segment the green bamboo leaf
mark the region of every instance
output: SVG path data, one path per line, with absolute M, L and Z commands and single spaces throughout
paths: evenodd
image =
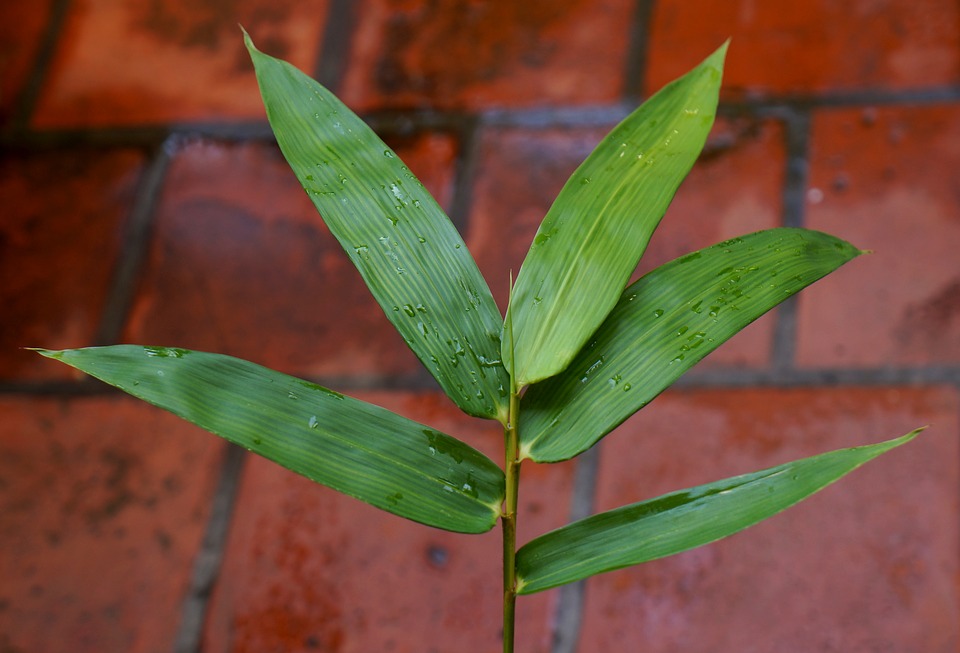
M 697 159 L 714 121 L 726 44 L 692 71 L 664 88 L 618 125 L 570 177 L 542 222 L 519 273 L 509 308 L 513 319 L 516 380 L 520 387 L 547 378 L 563 370 L 613 307 L 680 184 Z M 505 346 L 501 357 L 507 362 L 509 353 Z
M 679 553 L 729 536 L 780 512 L 823 488 L 872 459 L 913 439 L 921 428 L 899 438 L 876 444 L 834 451 L 760 471 L 688 489 L 592 516 L 534 539 L 519 550 L 517 556 L 518 593 L 530 594 L 606 572 Z
M 173 348 L 120 345 L 107 347 L 57 351 L 37 350 L 43 355 L 61 361 L 200 426 L 308 478 L 400 516 L 435 527 L 458 532 L 476 533 L 488 531 L 499 517 L 505 475 L 492 461 L 463 442 L 376 406 L 340 394 L 308 382 L 236 358 Z
M 543 463 L 568 459 L 587 449 L 655 397 L 700 360 L 769 309 L 862 253 L 851 245 L 828 234 L 802 229 L 780 228 L 750 234 L 686 255 L 654 270 L 627 288 L 614 309 L 583 349 L 562 373 L 530 387 L 523 398 L 520 423 L 521 455 Z
M 458 232 L 432 196 L 402 162 L 364 122 L 321 85 L 287 63 L 259 52 L 245 33 L 268 116 L 280 148 L 301 184 L 396 329 L 454 402 L 469 415 L 506 420 L 508 379 L 500 359 L 501 315 L 484 280 Z

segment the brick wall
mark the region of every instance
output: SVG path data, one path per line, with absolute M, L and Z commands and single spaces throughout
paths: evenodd
M 388 325 L 289 172 L 271 137 L 236 23 L 243 23 L 262 49 L 311 72 L 369 120 L 447 208 L 503 306 L 509 269 L 517 270 L 543 213 L 567 176 L 610 127 L 645 97 L 732 37 L 720 118 L 707 148 L 654 237 L 642 269 L 729 237 L 782 224 L 822 229 L 872 251 L 753 324 L 586 456 L 573 463 L 523 468 L 521 541 L 577 516 L 825 450 L 874 442 L 931 423 L 924 436 L 779 517 L 721 543 L 521 600 L 519 651 L 545 653 L 602 651 L 955 652 L 960 642 L 960 255 L 960 6 L 953 0 L 875 0 L 788 2 L 684 0 L 503 1 L 433 0 L 255 0 L 203 1 L 37 0 L 0 6 L 0 652 L 495 651 L 499 650 L 499 535 L 456 536 L 405 522 L 319 487 L 22 349 L 128 342 L 182 346 L 237 355 L 370 400 L 466 439 L 498 460 L 501 435 L 488 424 L 459 416 Z

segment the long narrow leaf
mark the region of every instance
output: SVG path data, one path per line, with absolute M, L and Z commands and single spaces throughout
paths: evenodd
M 613 307 L 680 184 L 698 157 L 714 121 L 726 44 L 694 70 L 661 90 L 617 126 L 573 174 L 544 218 L 518 275 L 509 308 L 513 320 L 516 380 L 521 387 L 561 372 Z
M 624 291 L 616 307 L 567 369 L 558 375 L 530 387 L 522 401 L 520 426 L 522 454 L 541 463 L 568 459 L 585 450 L 658 395 L 687 370 L 763 313 L 861 253 L 854 246 L 824 233 L 800 229 L 782 228 L 754 233 L 681 257 L 650 272 Z
M 459 234 L 435 200 L 388 146 L 359 118 L 325 88 L 289 64 L 259 52 L 246 34 L 246 43 L 254 64 L 267 114 L 283 154 L 326 223 L 364 279 L 389 320 L 455 403 L 470 415 L 505 420 L 508 380 L 500 359 L 501 317 L 488 287 Z
M 447 530 L 474 533 L 490 530 L 499 515 L 504 483 L 503 473 L 490 459 L 460 441 L 384 409 L 248 362 L 227 356 L 170 348 L 123 345 L 60 351 L 39 350 L 42 355 L 57 359 L 183 418 L 306 477 L 405 518 Z
M 901 437 L 878 444 L 834 451 L 760 471 L 688 489 L 592 516 L 537 538 L 520 549 L 517 555 L 518 593 L 534 593 L 601 573 L 672 555 L 726 537 L 778 513 L 802 500 L 879 455 L 913 439 L 922 428 Z

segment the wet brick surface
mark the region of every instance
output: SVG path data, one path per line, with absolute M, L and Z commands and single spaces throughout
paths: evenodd
M 500 428 L 459 414 L 392 330 L 287 168 L 270 135 L 237 24 L 245 26 L 261 49 L 318 76 L 370 121 L 452 215 L 501 307 L 539 223 L 562 185 L 603 134 L 647 96 L 732 37 L 718 125 L 647 249 L 637 274 L 693 250 L 753 231 L 784 225 L 826 230 L 871 251 L 751 325 L 602 443 L 597 457 L 551 466 L 523 465 L 520 542 L 585 514 L 828 450 L 876 442 L 930 423 L 923 435 L 787 512 L 734 537 L 666 559 L 598 576 L 582 586 L 520 598 L 520 651 L 540 653 L 612 651 L 954 652 L 960 642 L 960 524 L 956 489 L 960 472 L 960 221 L 960 8 L 950 0 L 785 3 L 629 0 L 508 2 L 445 0 L 149 2 L 69 1 L 6 4 L 0 11 L 0 580 L 0 652 L 62 651 L 220 653 L 500 650 L 499 534 L 463 537 L 411 524 L 319 486 L 144 405 L 138 404 L 20 347 L 70 347 L 119 341 L 206 349 L 241 356 L 380 404 L 464 439 L 501 461 Z

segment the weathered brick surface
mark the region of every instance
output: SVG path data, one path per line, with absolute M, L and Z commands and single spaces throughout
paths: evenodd
M 40 0 L 34 3 L 9 2 L 0 7 L 0 128 L 5 127 L 13 116 L 18 102 L 22 97 L 34 68 L 34 63 L 39 56 L 45 27 L 51 16 L 52 0 Z
M 120 652 L 153 653 L 172 650 L 193 566 L 205 528 L 223 442 L 152 407 L 124 398 L 44 399 L 2 398 L 0 428 L 0 576 L 0 650 L 52 653 L 66 649 L 80 653 Z
M 564 182 L 634 98 L 659 89 L 731 37 L 720 123 L 654 236 L 637 274 L 688 252 L 754 230 L 788 224 L 826 230 L 871 251 L 746 329 L 601 445 L 596 482 L 574 485 L 574 463 L 543 467 L 524 463 L 520 542 L 560 525 L 594 491 L 598 510 L 839 447 L 876 442 L 930 422 L 930 431 L 785 514 L 720 543 L 587 581 L 581 609 L 557 590 L 521 599 L 520 651 L 572 653 L 553 642 L 560 607 L 583 616 L 576 651 L 956 651 L 960 555 L 957 488 L 960 439 L 960 285 L 957 170 L 960 165 L 960 7 L 948 0 L 783 3 L 620 0 L 510 3 L 421 0 L 124 3 L 108 0 L 44 1 L 0 7 L 0 579 L 0 651 L 165 651 L 197 634 L 203 651 L 499 651 L 499 535 L 459 536 L 406 523 L 249 455 L 222 550 L 223 569 L 207 595 L 184 602 L 225 450 L 220 440 L 128 399 L 90 396 L 73 371 L 18 347 L 74 347 L 102 337 L 231 353 L 345 390 L 464 438 L 499 462 L 503 439 L 496 424 L 464 418 L 440 394 L 383 316 L 263 130 L 263 108 L 236 23 L 244 24 L 261 48 L 323 78 L 374 124 L 454 217 L 502 309 L 540 220 Z
M 263 112 L 252 67 L 241 39 L 238 23 L 251 32 L 260 48 L 310 72 L 319 51 L 328 2 L 321 0 L 306 2 L 250 0 L 226 3 L 194 3 L 181 1 L 157 3 L 127 3 L 110 0 L 71 3 L 66 26 L 58 45 L 48 81 L 34 116 L 34 124 L 41 128 L 128 125 L 214 119 L 261 119 Z
M 768 3 L 749 0 L 719 3 L 708 0 L 657 0 L 653 14 L 649 47 L 648 92 L 680 75 L 728 38 L 733 42 L 724 76 L 726 97 L 816 93 L 871 89 L 918 89 L 960 82 L 960 7 L 950 0 L 896 0 L 880 3 L 862 0 L 842 4 L 824 0 L 795 4 Z
M 22 347 L 66 348 L 92 345 L 122 245 L 122 237 L 142 168 L 143 156 L 135 150 L 124 149 L 111 151 L 75 150 L 29 154 L 8 154 L 0 159 L 0 205 L 6 207 L 0 223 L 0 292 L 3 316 L 0 320 L 0 380 L 66 378 L 73 376 L 66 368 L 58 369 Z
M 834 366 L 877 367 L 889 365 L 936 365 L 960 363 L 960 262 L 956 254 L 960 233 L 957 168 L 960 164 L 960 105 L 935 105 L 916 108 L 873 108 L 820 111 L 814 115 L 807 222 L 810 227 L 834 233 L 873 253 L 852 263 L 823 285 L 813 288 L 800 299 L 798 362 L 806 366 Z
M 627 641 L 647 651 L 892 651 L 954 652 L 960 640 L 956 583 L 960 537 L 957 520 L 958 445 L 960 396 L 954 388 L 886 388 L 708 391 L 665 394 L 603 442 L 596 507 L 604 509 L 839 448 L 868 444 L 898 436 L 928 421 L 932 428 L 887 457 L 874 461 L 799 505 L 729 539 L 676 556 L 590 579 L 581 650 L 617 650 Z
M 630 29 L 633 12 L 632 3 L 619 0 L 569 0 L 559 3 L 548 0 L 531 0 L 523 3 L 501 2 L 362 0 L 357 10 L 359 18 L 343 89 L 344 99 L 352 106 L 363 108 L 461 108 L 538 106 L 563 104 L 595 104 L 616 99 L 623 89 Z

